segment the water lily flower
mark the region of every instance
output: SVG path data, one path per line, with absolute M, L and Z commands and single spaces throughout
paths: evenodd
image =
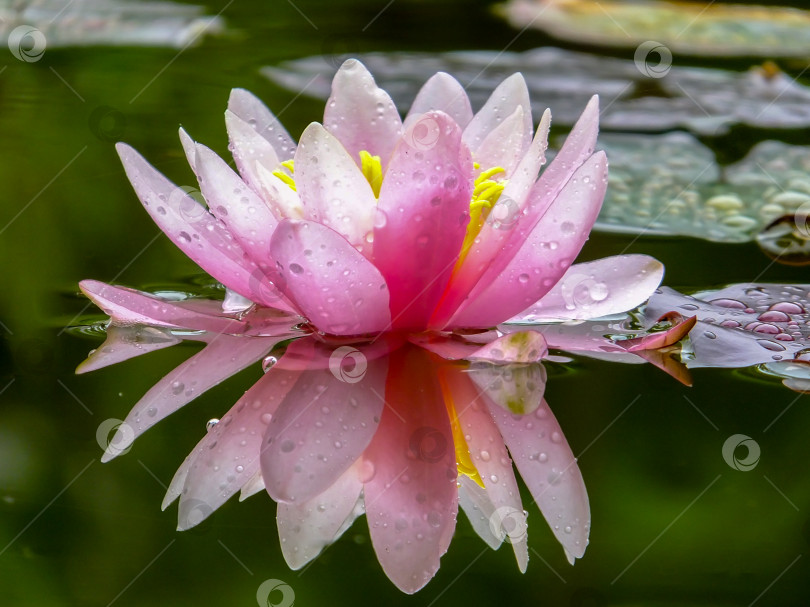
M 137 403 L 108 446 L 105 461 L 127 450 L 136 436 L 220 381 L 261 359 L 267 372 L 207 434 L 177 473 L 167 495 L 167 504 L 180 495 L 180 529 L 195 525 L 238 490 L 248 496 L 264 488 L 279 505 L 278 519 L 285 557 L 296 568 L 309 560 L 365 510 L 375 551 L 387 575 L 405 592 L 415 592 L 431 579 L 452 538 L 458 504 L 488 524 L 472 523 L 492 546 L 510 536 L 522 570 L 528 559 L 524 538 L 504 535 L 504 517 L 519 528 L 526 525 L 509 454 L 572 562 L 586 550 L 589 520 L 587 496 L 573 455 L 542 398 L 543 380 L 526 376 L 548 352 L 545 338 L 533 328 L 497 329 L 501 323 L 583 319 L 622 312 L 645 301 L 662 280 L 662 264 L 644 255 L 623 255 L 572 266 L 599 212 L 607 182 L 606 155 L 594 151 L 598 125 L 598 100 L 593 98 L 552 163 L 542 171 L 551 116 L 545 111 L 534 134 L 526 82 L 518 73 L 505 80 L 476 114 L 459 82 L 440 72 L 425 83 L 404 120 L 362 64 L 350 59 L 337 71 L 322 123 L 311 123 L 296 144 L 265 105 L 243 89 L 233 91 L 224 117 L 237 170 L 181 130 L 180 139 L 207 206 L 165 178 L 128 145 L 117 144 L 125 170 L 147 212 L 178 247 L 228 290 L 224 302 L 169 299 L 93 281 L 81 282 L 82 291 L 112 317 L 109 339 L 79 370 L 89 370 L 190 338 L 206 343 L 203 349 L 162 379 Z

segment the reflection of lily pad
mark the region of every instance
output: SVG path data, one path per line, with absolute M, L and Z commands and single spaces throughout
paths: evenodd
M 600 118 L 601 129 L 659 132 L 683 127 L 700 134 L 718 134 L 726 131 L 730 125 L 742 123 L 764 128 L 802 128 L 810 126 L 810 90 L 781 73 L 758 68 L 746 73 L 704 68 L 674 67 L 654 78 L 644 73 L 633 61 L 541 47 L 522 53 L 478 51 L 431 54 L 392 53 L 363 55 L 359 57 L 370 69 L 381 86 L 389 91 L 401 110 L 408 108 L 420 86 L 437 71 L 445 71 L 455 76 L 467 91 L 474 107 L 480 107 L 494 86 L 508 73 L 522 72 L 527 81 L 536 118 L 549 106 L 556 124 L 573 124 L 593 93 L 601 95 L 603 109 Z M 278 84 L 296 92 L 323 98 L 328 97 L 332 77 L 340 60 L 321 56 L 296 60 L 263 70 L 265 75 Z
M 599 141 L 611 160 L 610 185 L 596 228 L 604 230 L 648 234 L 686 235 L 715 241 L 734 242 L 750 241 L 777 218 L 786 217 L 796 230 L 808 232 L 807 219 L 810 214 L 810 148 L 789 145 L 775 141 L 766 141 L 755 146 L 745 158 L 721 171 L 715 162 L 713 152 L 683 132 L 661 136 L 603 135 Z M 773 257 L 781 252 L 773 249 Z
M 75 3 L 62 0 L 35 0 L 28 2 L 15 2 L 7 0 L 0 0 L 0 42 L 11 45 L 25 41 L 15 39 L 13 32 L 20 26 L 27 27 L 29 43 L 37 43 L 30 33 L 32 29 L 44 37 L 45 45 L 49 48 L 72 46 L 116 45 L 170 46 L 181 48 L 193 43 L 205 33 L 215 33 L 221 31 L 223 25 L 220 18 L 202 16 L 202 7 L 168 2 L 146 2 L 127 0 L 83 0 Z
M 615 47 L 634 47 L 648 40 L 658 40 L 674 52 L 690 55 L 792 57 L 805 57 L 810 54 L 810 13 L 792 8 L 731 5 L 722 3 L 607 0 L 596 2 L 588 0 L 511 0 L 498 8 L 516 28 L 532 27 L 543 30 L 558 38 Z

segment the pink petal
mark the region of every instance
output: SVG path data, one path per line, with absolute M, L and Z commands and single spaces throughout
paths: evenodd
M 464 128 L 474 118 L 469 99 L 464 89 L 458 81 L 449 74 L 442 72 L 438 72 L 425 82 L 411 105 L 408 115 L 405 121 L 406 125 L 413 119 L 417 119 L 422 114 L 435 110 L 442 111 L 453 119 L 460 127 Z
M 425 114 L 407 130 L 394 152 L 382 185 L 374 235 L 374 260 L 389 285 L 393 328 L 424 328 L 444 290 L 459 254 L 469 220 L 469 205 L 472 188 L 472 163 L 469 151 L 461 142 L 459 127 L 445 113 L 433 112 Z
M 455 410 L 469 450 L 470 457 L 484 484 L 487 495 L 495 508 L 490 518 L 490 527 L 498 538 L 508 540 L 513 546 L 520 570 L 525 573 L 528 561 L 527 525 L 519 490 L 506 447 L 484 401 L 467 375 L 453 368 L 444 376 L 452 394 Z
M 193 171 L 196 173 L 196 143 L 182 127 L 179 130 L 179 137 L 187 160 Z
M 124 287 L 109 285 L 95 280 L 83 280 L 79 285 L 83 293 L 95 304 L 111 317 L 113 323 L 121 325 L 131 325 L 136 324 L 236 334 L 241 333 L 246 329 L 244 323 L 237 319 L 223 315 L 220 308 L 220 302 L 205 300 L 206 312 L 200 311 L 199 302 L 196 310 L 183 306 L 189 302 L 168 301 L 147 293 Z
M 536 303 L 508 321 L 517 323 L 540 322 L 547 320 L 562 320 L 598 318 L 631 310 L 646 301 L 658 287 L 664 274 L 664 266 L 654 258 L 644 255 L 619 255 L 571 266 L 553 288 Z
M 186 530 L 198 524 L 250 481 L 259 469 L 262 439 L 266 427 L 284 398 L 296 385 L 298 373 L 272 369 L 262 376 L 206 434 L 191 454 L 181 492 L 178 517 L 178 530 Z
M 290 336 L 251 338 L 221 334 L 202 350 L 184 362 L 154 385 L 136 404 L 112 439 L 102 458 L 102 463 L 111 460 L 132 444 L 137 437 L 161 420 L 209 389 L 262 358 L 277 344 Z
M 509 173 L 509 179 L 502 193 L 501 198 L 515 203 L 515 208 L 504 214 L 498 220 L 497 205 L 493 208 L 494 218 L 486 224 L 484 229 L 495 230 L 508 233 L 517 217 L 512 216 L 516 209 L 523 209 L 531 190 L 537 181 L 540 170 L 546 161 L 545 153 L 548 147 L 548 138 L 551 121 L 551 113 L 547 108 L 542 116 L 534 137 L 527 151 L 522 157 L 514 171 Z
M 351 346 L 332 348 L 322 345 L 316 349 L 331 351 L 329 368 L 302 371 L 294 391 L 289 393 L 274 416 L 265 433 L 261 457 L 262 473 L 267 491 L 275 501 L 302 503 L 327 490 L 363 453 L 376 431 L 382 409 L 387 367 L 387 356 L 370 360 L 361 351 Z M 287 349 L 290 354 L 308 344 L 295 342 Z
M 618 343 L 630 352 L 658 349 L 672 345 L 677 343 L 686 337 L 697 321 L 696 315 L 685 320 L 679 313 L 671 313 L 658 320 L 661 321 L 668 315 L 675 324 L 667 330 L 653 333 L 641 337 L 624 340 Z
M 284 220 L 279 225 L 271 240 L 271 256 L 279 263 L 280 288 L 297 305 L 312 324 L 330 335 L 355 335 L 383 331 L 390 323 L 389 296 L 385 281 L 377 268 L 336 232 L 316 222 Z
M 495 258 L 503 251 L 505 244 L 511 236 L 511 232 L 522 217 L 522 211 L 526 205 L 530 189 L 534 186 L 540 169 L 545 162 L 545 153 L 548 143 L 548 133 L 550 125 L 550 112 L 546 109 L 528 152 L 523 157 L 509 179 L 501 195 L 492 209 L 478 236 L 469 250 L 463 264 L 454 273 L 443 297 L 431 321 L 431 328 L 443 329 Z
M 346 151 L 338 140 L 318 123 L 311 123 L 303 133 L 295 157 L 295 175 L 297 190 L 305 208 L 306 218 L 324 224 L 340 234 L 359 250 L 370 249 L 369 239 L 373 230 L 373 222 L 377 201 L 371 187 L 353 158 Z
M 265 204 L 219 156 L 205 146 L 197 144 L 196 164 L 201 190 L 212 212 L 226 227 L 252 259 L 260 268 L 265 269 L 273 265 L 269 253 L 269 242 L 278 222 Z
M 432 362 L 426 353 L 416 348 L 407 347 L 392 353 L 385 395 L 386 403 L 379 428 L 366 452 L 371 478 L 366 478 L 364 486 L 366 514 L 375 552 L 387 576 L 404 592 L 411 594 L 423 587 L 438 570 L 440 557 L 444 552 L 455 527 L 457 509 L 456 468 L 453 439 L 443 397 Z
M 511 176 L 526 152 L 531 142 L 531 130 L 525 131 L 524 110 L 522 106 L 517 106 L 512 114 L 508 116 L 485 137 L 475 155 L 475 160 L 483 170 L 493 167 L 501 167 L 505 169 L 506 177 Z
M 500 337 L 467 356 L 467 360 L 478 361 L 486 361 L 496 363 L 536 363 L 548 354 L 548 349 L 545 339 L 541 333 L 531 330 L 508 333 Z
M 332 94 L 327 102 L 323 122 L 326 129 L 339 139 L 351 157 L 360 165 L 359 152 L 365 150 L 373 156 L 380 156 L 384 167 L 402 131 L 402 123 L 399 113 L 389 95 L 377 86 L 372 76 L 362 63 L 354 59 L 347 59 L 339 69 L 332 82 Z
M 445 335 L 439 334 L 422 333 L 408 335 L 408 340 L 412 343 L 433 353 L 447 360 L 461 360 L 466 359 L 481 349 L 480 344 L 468 342 L 454 335 Z
M 292 158 L 295 152 L 295 144 L 284 127 L 272 113 L 260 100 L 247 90 L 236 88 L 231 91 L 228 103 L 228 110 L 250 125 L 267 141 L 272 145 L 279 159 L 284 161 Z
M 521 107 L 523 111 L 523 131 L 526 136 L 524 149 L 529 143 L 533 129 L 531 108 L 528 90 L 522 74 L 516 73 L 506 79 L 493 91 L 485 104 L 464 129 L 463 140 L 473 153 L 477 154 L 488 135 L 499 125 L 515 112 L 517 107 Z
M 533 304 L 548 292 L 569 267 L 587 239 L 601 207 L 607 185 L 607 161 L 604 152 L 597 152 L 578 169 L 537 224 L 530 235 L 500 274 L 487 283 L 487 277 L 493 265 L 473 290 L 466 304 L 450 323 L 455 326 L 491 326 L 512 317 Z
M 225 114 L 226 129 L 228 133 L 230 146 L 234 160 L 242 177 L 257 193 L 261 193 L 257 165 L 261 165 L 266 171 L 272 172 L 278 168 L 280 161 L 272 145 L 254 130 L 252 126 L 229 110 Z
M 270 170 L 258 162 L 255 166 L 255 176 L 259 193 L 271 210 L 276 218 L 280 220 L 286 218 L 299 219 L 305 216 L 304 208 L 298 193 L 293 190 Z
M 533 413 L 520 414 L 506 408 L 505 403 L 489 403 L 489 409 L 524 481 L 557 539 L 562 545 L 570 560 L 582 557 L 588 542 L 590 514 L 587 492 L 575 458 L 556 419 L 544 399 Z
M 154 351 L 178 344 L 182 340 L 165 329 L 152 326 L 123 326 L 112 324 L 106 330 L 107 336 L 105 342 L 100 346 L 92 351 L 86 360 L 79 365 L 76 370 L 77 374 L 85 373 L 130 359 L 146 353 Z
M 163 232 L 191 259 L 218 281 L 244 296 L 249 297 L 254 274 L 257 268 L 227 230 L 219 226 L 214 217 L 182 188 L 177 187 L 151 166 L 133 148 L 119 142 L 116 146 L 128 177 L 144 207 Z
M 277 525 L 283 556 L 291 569 L 298 570 L 319 555 L 321 551 L 340 537 L 363 511 L 361 495 L 362 487 L 359 476 L 363 461 L 359 461 L 347 470 L 329 487 L 323 492 L 300 504 L 279 503 L 277 510 Z
M 502 194 L 500 212 L 496 204 L 491 213 L 502 215 L 506 220 L 493 222 L 492 227 L 505 232 L 506 236 L 496 234 L 485 225 L 482 235 L 482 242 L 496 235 L 497 246 L 484 244 L 480 255 L 474 248 L 464 265 L 472 264 L 471 276 L 456 286 L 455 297 L 467 296 L 471 299 L 478 297 L 493 281 L 503 273 L 524 244 L 535 232 L 537 224 L 549 208 L 558 198 L 560 192 L 573 175 L 592 154 L 597 139 L 599 114 L 598 97 L 593 97 L 552 163 L 543 173 L 522 204 L 517 200 L 513 203 Z M 437 320 L 436 327 L 447 325 L 449 306 Z M 472 278 L 476 281 L 475 287 L 471 287 Z M 519 176 L 518 181 L 529 179 Z M 516 196 L 522 189 L 515 189 Z M 543 126 L 542 121 L 538 133 Z M 515 210 L 520 209 L 519 215 Z

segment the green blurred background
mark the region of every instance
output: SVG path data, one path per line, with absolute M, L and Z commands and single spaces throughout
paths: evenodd
M 130 48 L 52 49 L 37 63 L 22 63 L 0 48 L 0 260 L 4 279 L 0 306 L 0 606 L 256 605 L 256 591 L 266 578 L 281 579 L 293 588 L 298 606 L 382 605 L 810 605 L 810 486 L 807 471 L 810 455 L 808 398 L 749 371 L 703 370 L 694 373 L 694 388 L 684 387 L 650 365 L 620 365 L 584 359 L 549 367 L 547 398 L 576 454 L 589 491 L 592 511 L 591 543 L 584 558 L 571 568 L 535 506 L 529 508 L 531 559 L 528 573 L 520 575 L 508 546 L 495 553 L 484 546 L 461 514 L 456 536 L 436 578 L 416 596 L 403 596 L 385 577 L 375 559 L 364 518 L 302 573 L 288 570 L 280 554 L 272 501 L 263 493 L 240 504 L 232 500 L 195 531 L 176 533 L 176 511 L 159 512 L 165 484 L 204 432 L 207 419 L 221 416 L 262 371 L 252 367 L 216 388 L 142 437 L 129 454 L 102 466 L 95 430 L 106 418 L 121 418 L 154 382 L 193 351 L 186 344 L 81 377 L 72 370 L 101 339 L 65 327 L 103 318 L 78 295 L 77 281 L 89 277 L 144 289 L 202 288 L 209 282 L 157 229 L 135 199 L 112 146 L 115 140 L 126 140 L 178 184 L 195 185 L 175 133 L 181 124 L 198 140 L 227 155 L 223 114 L 230 87 L 246 87 L 264 99 L 294 135 L 322 114 L 322 103 L 278 88 L 258 74 L 259 67 L 306 55 L 387 50 L 527 49 L 549 42 L 537 31 L 518 36 L 478 1 L 342 0 L 336 2 L 235 0 L 222 13 L 230 31 L 187 50 Z M 685 239 L 656 239 L 594 234 L 580 259 L 627 252 L 654 254 L 666 264 L 669 286 L 693 288 L 753 280 L 807 282 L 807 270 L 775 265 L 752 244 L 728 245 Z M 753 437 L 762 449 L 756 469 L 744 473 L 727 466 L 720 453 L 725 439 L 738 432 Z M 227 3 L 208 0 L 207 14 L 218 14 Z

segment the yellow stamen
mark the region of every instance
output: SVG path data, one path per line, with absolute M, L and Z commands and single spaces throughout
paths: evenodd
M 505 186 L 505 181 L 497 181 L 491 178 L 500 173 L 504 173 L 505 169 L 501 167 L 493 167 L 480 173 L 474 182 L 474 188 L 470 204 L 470 217 L 465 238 L 456 265 L 456 270 L 460 267 L 484 224 L 492 207 L 496 204 Z M 477 163 L 473 163 L 476 169 L 481 168 Z
M 375 197 L 379 198 L 380 191 L 383 177 L 381 161 L 380 156 L 373 156 L 365 150 L 361 150 L 359 154 L 361 161 L 361 169 L 363 174 L 369 183 L 373 191 Z
M 448 411 L 455 450 L 457 470 L 459 474 L 463 474 L 469 477 L 481 487 L 486 488 L 472 460 L 468 446 L 456 412 L 451 392 L 442 373 L 439 373 L 439 380 L 444 399 L 445 404 Z
M 293 191 L 297 191 L 296 185 L 294 179 L 294 159 L 290 159 L 280 163 L 280 168 L 273 171 L 272 174 L 290 187 Z

